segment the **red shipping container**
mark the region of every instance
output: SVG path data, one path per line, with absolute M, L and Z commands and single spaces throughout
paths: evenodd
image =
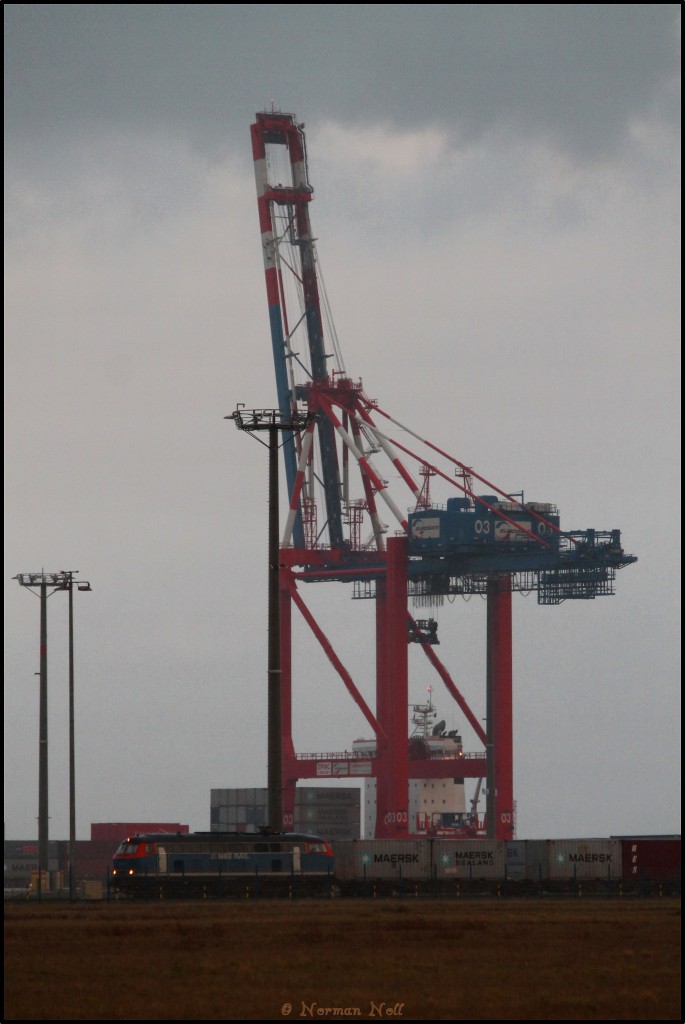
M 681 878 L 681 837 L 636 837 L 634 838 L 622 838 L 623 880 L 629 879 L 659 881 L 673 881 Z
M 172 832 L 189 833 L 189 826 L 177 823 L 91 823 L 91 840 L 113 840 L 116 844 L 137 833 L 162 832 Z

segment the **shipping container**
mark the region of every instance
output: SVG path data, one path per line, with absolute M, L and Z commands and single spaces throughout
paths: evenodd
M 358 839 L 360 834 L 360 814 L 361 792 L 359 788 L 342 787 L 298 787 L 295 793 L 294 815 L 287 829 L 318 835 L 327 840 L 335 838 Z M 216 789 L 211 791 L 210 826 L 212 831 L 255 831 L 268 824 L 268 792 L 266 788 L 237 788 L 233 789 Z
M 621 838 L 623 880 L 673 881 L 681 878 L 681 837 L 634 837 L 636 838 Z
M 360 823 L 358 810 L 348 807 L 326 808 L 321 806 L 296 809 L 294 824 L 294 831 L 318 836 L 328 841 L 335 839 L 345 839 L 352 840 L 360 838 Z
M 552 879 L 582 879 L 620 880 L 622 876 L 622 852 L 620 842 L 615 840 L 597 839 L 564 839 L 548 841 L 548 877 Z
M 77 840 L 75 851 L 75 873 L 73 877 L 76 882 L 86 878 L 103 879 L 108 876 L 114 854 L 119 845 L 119 840 Z M 70 845 L 67 840 L 60 840 L 59 845 L 59 865 L 68 884 L 69 878 Z
M 505 878 L 505 867 L 507 858 L 505 841 L 433 839 L 432 844 L 432 865 L 434 876 L 440 879 L 491 879 L 498 880 Z
M 330 823 L 359 823 L 359 808 L 354 806 L 338 805 L 329 806 L 329 805 L 318 804 L 310 806 L 295 806 L 295 819 L 304 823 L 309 822 Z
M 513 880 L 513 881 L 526 879 L 526 841 L 520 840 L 515 840 L 506 842 L 506 860 L 505 864 L 506 874 L 506 878 Z
M 189 826 L 178 823 L 154 823 L 124 822 L 122 823 L 97 823 L 91 824 L 91 840 L 112 840 L 118 843 L 132 835 L 153 832 L 174 832 L 189 833 Z
M 431 878 L 430 865 L 430 844 L 426 839 L 406 840 L 374 840 L 336 841 L 332 844 L 335 860 L 335 876 L 341 880 L 380 880 L 385 879 L 398 880 L 427 880 Z
M 325 787 L 302 787 L 296 789 L 295 807 L 313 804 L 318 804 L 356 807 L 360 807 L 361 792 L 359 788 L 342 787 L 338 788 Z
M 549 874 L 549 840 L 525 840 L 525 868 L 524 879 L 530 881 L 540 882 L 547 878 Z
M 345 840 L 350 841 L 355 840 L 359 840 L 359 834 L 360 830 L 358 825 L 328 825 L 323 828 L 316 829 L 314 834 L 324 839 L 330 843 L 336 840 Z M 295 831 L 308 831 L 304 827 L 300 827 L 296 822 Z
M 39 846 L 37 840 L 4 840 L 4 859 L 24 859 L 29 860 L 33 858 L 38 862 L 39 852 Z M 58 859 L 58 840 L 49 840 L 48 845 L 48 856 L 49 860 L 54 860 Z

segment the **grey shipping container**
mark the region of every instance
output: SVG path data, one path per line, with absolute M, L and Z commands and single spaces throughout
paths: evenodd
M 361 790 L 357 788 L 331 788 L 303 787 L 296 789 L 296 807 L 312 804 L 320 804 L 329 805 L 359 807 Z
M 346 825 L 328 825 L 314 829 L 314 834 L 323 838 L 329 842 L 336 840 L 358 840 L 360 829 L 358 824 L 350 824 Z M 295 831 L 307 832 L 308 827 L 299 826 L 296 821 Z
M 430 879 L 430 844 L 426 839 L 409 840 L 378 840 L 334 841 L 333 846 L 335 861 L 335 875 L 342 880 L 355 879 Z
M 436 840 L 432 844 L 433 864 L 434 874 L 438 878 L 481 879 L 503 879 L 506 860 L 506 843 L 502 841 L 480 840 Z
M 548 877 L 549 869 L 549 840 L 529 840 L 524 841 L 525 847 L 525 879 L 532 881 L 542 881 Z
M 295 793 L 295 808 L 319 804 L 332 805 L 360 806 L 361 792 L 359 788 L 344 787 L 338 788 L 298 787 Z M 268 790 L 264 788 L 237 788 L 233 789 L 212 789 L 210 803 L 212 809 L 219 809 L 227 807 L 235 808 L 248 806 L 266 808 L 268 803 Z
M 524 880 L 526 877 L 526 841 L 520 840 L 507 841 L 506 848 L 506 878 L 514 880 Z
M 552 879 L 622 879 L 622 859 L 621 842 L 613 840 L 591 839 L 566 839 L 564 840 L 550 840 L 548 846 L 548 877 Z
M 335 823 L 353 823 L 359 821 L 359 808 L 354 806 L 336 805 L 332 806 L 324 805 L 303 806 L 296 807 L 295 812 L 296 819 L 302 822 Z

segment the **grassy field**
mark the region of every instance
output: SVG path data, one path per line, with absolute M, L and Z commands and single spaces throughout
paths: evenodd
M 675 900 L 456 900 L 435 902 L 409 898 L 400 900 L 263 901 L 141 904 L 127 903 L 5 904 L 5 1020 L 325 1020 L 343 1017 L 391 1020 L 680 1020 L 680 902 Z

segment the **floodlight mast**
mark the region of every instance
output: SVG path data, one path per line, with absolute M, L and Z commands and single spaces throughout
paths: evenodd
M 40 621 L 39 744 L 38 849 L 39 859 L 38 895 L 41 896 L 45 878 L 49 878 L 49 818 L 48 795 L 48 689 L 47 634 L 47 598 L 56 592 L 67 589 L 73 574 L 69 572 L 45 573 L 42 569 L 41 573 L 21 573 L 14 577 L 20 584 L 35 593 L 37 590 L 40 601 Z
M 66 585 L 69 595 L 69 820 L 69 867 L 68 871 L 69 897 L 72 902 L 75 898 L 76 870 L 76 806 L 75 783 L 76 774 L 75 769 L 75 701 L 74 678 L 74 635 L 73 594 L 74 584 L 79 591 L 92 591 L 91 584 L 87 581 L 73 579 L 76 571 L 62 571 L 67 580 Z
M 307 428 L 312 418 L 311 414 L 294 411 L 285 413 L 276 409 L 246 409 L 240 403 L 233 414 L 224 418 L 233 420 L 239 429 L 255 435 L 263 431 L 268 432 L 269 466 L 268 589 L 268 829 L 273 832 L 283 832 L 282 729 L 281 676 L 279 519 L 278 466 L 279 434 L 286 433 L 288 437 Z M 259 436 L 255 439 L 264 444 Z

